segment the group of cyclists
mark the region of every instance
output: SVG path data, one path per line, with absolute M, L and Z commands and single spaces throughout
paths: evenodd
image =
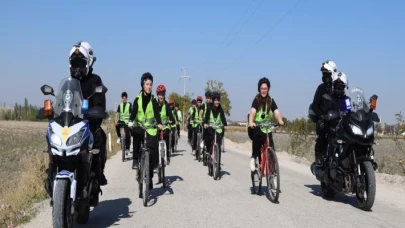
M 118 138 L 116 143 L 125 143 L 126 151 L 130 152 L 130 147 L 131 137 L 126 137 L 125 142 L 121 142 L 120 125 L 124 125 L 125 134 L 133 137 L 133 160 L 132 169 L 139 169 L 140 145 L 144 138 L 144 129 L 140 126 L 157 126 L 157 130 L 153 129 L 147 130 L 146 146 L 150 149 L 150 178 L 149 185 L 152 190 L 153 169 L 157 166 L 158 160 L 158 144 L 160 131 L 163 131 L 164 139 L 166 142 L 166 146 L 171 145 L 171 148 L 167 148 L 168 152 L 167 160 L 169 164 L 171 154 L 174 150 L 176 143 L 175 136 L 180 137 L 180 124 L 183 119 L 182 113 L 179 109 L 180 104 L 171 99 L 167 103 L 166 96 L 166 87 L 161 84 L 156 87 L 156 97 L 152 94 L 153 77 L 149 72 L 142 74 L 141 81 L 141 90 L 132 104 L 127 101 L 129 95 L 125 92 L 121 93 L 122 102 L 118 105 L 115 117 L 116 132 Z M 205 144 L 209 149 L 212 144 L 214 129 L 208 127 L 214 125 L 220 127 L 215 129 L 219 135 L 218 144 L 220 145 L 227 123 L 224 112 L 220 104 L 221 96 L 219 92 L 215 91 L 207 91 L 205 94 L 206 102 L 202 105 L 202 97 L 198 95 L 197 99 L 193 99 L 187 115 L 188 138 L 189 142 L 192 146 L 192 153 L 194 156 L 196 148 L 197 132 L 203 132 Z M 193 134 L 193 139 L 190 138 Z
M 164 131 L 164 137 L 167 146 L 172 139 L 172 148 L 167 149 L 174 152 L 174 137 L 169 138 L 170 131 L 180 137 L 180 127 L 183 117 L 178 104 L 172 99 L 166 102 L 166 88 L 163 84 L 156 87 L 156 98 L 152 93 L 154 80 L 151 73 L 147 72 L 141 76 L 140 81 L 141 90 L 132 104 L 127 101 L 128 95 L 125 91 L 121 95 L 122 103 L 118 106 L 114 124 L 125 123 L 126 135 L 132 135 L 133 141 L 133 169 L 139 169 L 140 146 L 144 136 L 144 130 L 138 125 L 147 126 L 146 145 L 150 150 L 150 188 L 152 188 L 153 171 L 158 162 L 158 136 L 160 131 Z M 220 140 L 216 141 L 220 144 L 224 135 L 224 131 L 227 127 L 227 122 L 221 104 L 221 94 L 216 91 L 206 91 L 204 104 L 202 96 L 192 100 L 187 117 L 188 141 L 192 147 L 192 152 L 194 156 L 197 147 L 196 142 L 197 132 L 202 132 L 206 148 L 210 148 L 215 130 Z M 326 61 L 321 65 L 322 83 L 317 87 L 312 106 L 315 114 L 316 130 L 318 135 L 315 148 L 316 163 L 322 166 L 322 151 L 325 146 L 325 116 L 328 110 L 340 108 L 331 106 L 330 102 L 322 98 L 323 94 L 328 93 L 336 99 L 345 99 L 348 81 L 346 75 L 342 72 L 337 72 L 336 64 L 332 61 Z M 274 114 L 279 125 L 283 125 L 282 116 L 274 99 L 270 95 L 271 84 L 269 78 L 263 77 L 258 82 L 258 94 L 254 97 L 248 117 L 248 135 L 252 142 L 252 153 L 250 161 L 250 170 L 255 171 L 255 159 L 260 155 L 261 147 L 266 139 L 267 133 L 270 137 L 270 145 L 274 148 L 274 144 L 271 129 L 263 130 L 257 126 L 265 122 L 270 122 Z M 80 81 L 83 97 L 88 97 L 97 86 L 103 85 L 101 77 L 93 73 L 93 66 L 96 60 L 93 54 L 93 50 L 88 42 L 78 42 L 71 49 L 69 59 L 70 75 Z M 102 150 L 99 155 L 102 161 L 101 171 L 98 175 L 102 186 L 108 184 L 104 174 L 104 170 L 106 159 L 106 135 L 101 126 L 103 119 L 91 119 L 89 122 L 91 131 L 94 136 L 94 148 Z M 106 110 L 106 99 L 104 94 L 96 94 L 89 99 L 89 108 L 97 106 Z M 127 137 L 125 142 L 121 142 L 119 130 L 117 125 L 117 143 L 125 143 L 126 149 L 130 150 L 130 137 Z M 214 129 L 208 127 L 214 125 L 220 127 Z M 49 172 L 47 181 L 52 180 Z

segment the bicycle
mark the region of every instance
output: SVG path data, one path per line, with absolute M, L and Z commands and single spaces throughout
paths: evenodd
M 222 138 L 221 149 L 221 150 L 224 154 L 225 150 L 225 145 L 224 147 L 225 143 L 224 145 L 225 140 L 225 136 L 223 136 Z
M 178 139 L 178 137 L 177 124 L 174 131 L 175 137 L 175 144 L 173 153 L 177 151 Z
M 172 130 L 170 126 L 169 131 L 169 146 L 167 150 L 167 161 L 168 165 L 170 165 L 171 149 L 172 147 L 171 143 L 172 145 Z
M 141 151 L 141 158 L 139 164 L 139 168 L 137 171 L 137 179 L 139 190 L 139 198 L 143 198 L 143 204 L 146 208 L 147 202 L 147 200 L 149 196 L 149 182 L 150 178 L 149 171 L 150 164 L 149 163 L 150 152 L 146 145 L 147 132 L 146 131 L 147 129 L 156 128 L 154 127 L 144 127 L 140 125 L 135 125 L 133 126 L 141 127 L 144 131 L 144 139 L 141 143 L 140 149 Z
M 197 130 L 197 134 L 196 147 L 196 151 L 195 156 L 197 161 L 201 162 L 202 158 L 202 149 L 203 141 L 202 143 L 203 136 L 201 123 L 199 124 L 198 124 L 196 128 Z
M 162 183 L 163 188 L 167 187 L 166 186 L 165 177 L 165 167 L 167 163 L 167 150 L 166 143 L 164 139 L 164 130 L 161 130 L 160 134 L 159 147 L 159 162 L 158 171 L 159 183 Z
M 214 131 L 214 138 L 212 146 L 210 152 L 211 152 L 210 155 L 212 156 L 207 156 L 209 161 L 207 163 L 209 176 L 210 175 L 211 177 L 212 175 L 214 180 L 217 180 L 219 176 L 220 167 L 219 154 L 220 152 L 219 147 L 217 143 L 217 134 L 218 134 L 216 130 L 220 128 L 224 129 L 223 127 L 215 126 L 209 126 L 210 129 L 211 127 Z
M 126 155 L 128 155 L 126 151 L 126 139 L 125 128 L 126 124 L 124 123 L 119 123 L 121 122 L 117 123 L 117 125 L 118 125 L 120 129 L 121 141 L 122 160 L 122 162 L 125 162 L 126 159 Z
M 267 186 L 268 190 L 268 197 L 271 202 L 275 203 L 279 202 L 278 201 L 280 190 L 280 174 L 278 160 L 275 152 L 272 148 L 269 143 L 269 134 L 266 134 L 266 142 L 262 145 L 261 150 L 261 158 L 256 158 L 255 163 L 256 170 L 253 172 L 251 172 L 252 186 L 252 190 L 253 194 L 261 195 L 262 179 L 264 177 L 266 177 Z M 267 129 L 273 126 L 275 127 L 280 126 L 277 124 L 262 123 L 255 126 L 262 128 Z M 259 183 L 257 189 L 255 183 L 255 177 L 257 178 Z M 276 178 L 277 185 L 274 189 L 274 178 Z M 273 194 L 272 190 L 276 190 Z

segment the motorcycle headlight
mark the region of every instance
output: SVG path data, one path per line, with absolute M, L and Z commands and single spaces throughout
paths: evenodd
M 62 144 L 62 140 L 59 136 L 52 132 L 51 135 L 50 139 L 51 143 L 57 145 L 57 146 L 61 146 Z
M 374 129 L 372 125 L 367 131 L 366 133 L 368 137 L 369 136 L 373 135 L 374 131 Z
M 363 131 L 358 127 L 354 125 L 350 125 L 353 133 L 357 135 L 363 135 Z
M 66 145 L 69 146 L 75 145 L 80 143 L 83 135 L 86 129 L 81 129 L 81 130 L 70 137 L 68 139 Z

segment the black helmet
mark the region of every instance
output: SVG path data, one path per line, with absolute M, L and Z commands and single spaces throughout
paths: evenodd
M 213 92 L 212 93 L 212 100 L 215 100 L 213 99 L 218 98 L 220 100 L 221 100 L 221 96 L 219 92 L 215 91 Z
M 194 98 L 192 101 L 192 104 L 197 104 L 197 102 Z
M 179 103 L 176 102 L 175 105 L 175 107 L 179 107 Z
M 258 83 L 258 92 L 260 92 L 260 86 L 264 83 L 266 83 L 269 89 L 270 89 L 271 84 L 270 83 L 269 79 L 265 77 L 264 77 L 260 79 Z
M 145 81 L 145 80 L 150 79 L 152 82 L 153 84 L 153 76 L 148 72 L 147 72 L 143 74 L 140 81 L 141 83 L 141 87 L 143 87 L 143 85 Z
M 127 93 L 126 92 L 122 92 L 121 97 L 123 98 L 124 97 L 128 97 Z
M 205 92 L 205 97 L 211 97 L 212 95 L 211 90 L 210 92 L 209 90 Z

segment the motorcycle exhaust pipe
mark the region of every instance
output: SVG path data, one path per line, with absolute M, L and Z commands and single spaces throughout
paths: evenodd
M 316 178 L 318 181 L 323 182 L 324 180 L 324 172 L 325 174 L 324 170 L 323 170 L 315 165 L 315 163 L 313 163 L 310 168 L 312 173 Z

